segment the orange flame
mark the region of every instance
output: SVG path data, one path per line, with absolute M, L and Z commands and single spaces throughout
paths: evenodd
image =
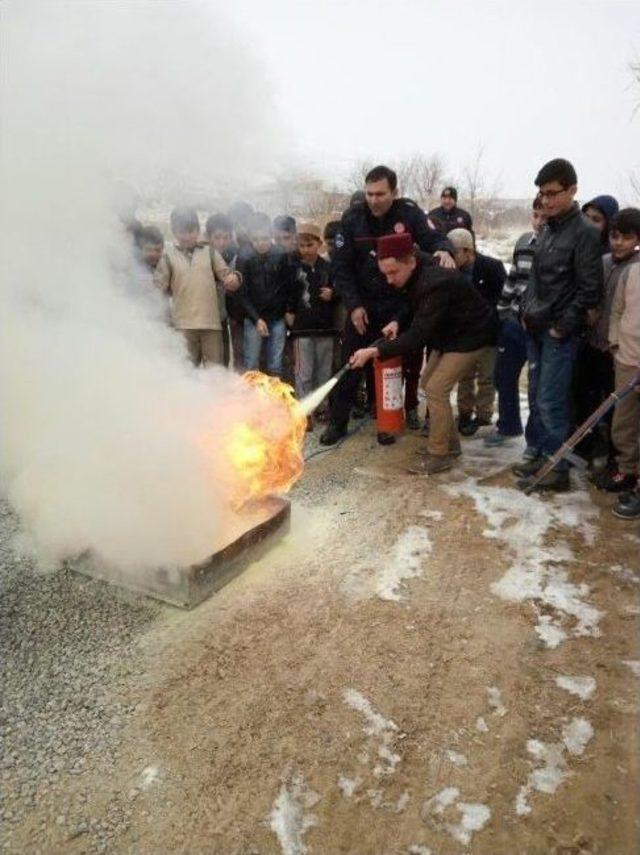
M 233 425 L 226 442 L 226 455 L 240 478 L 240 485 L 234 498 L 238 506 L 251 499 L 262 498 L 270 494 L 287 492 L 301 475 L 303 468 L 303 446 L 306 429 L 306 418 L 294 396 L 294 392 L 291 386 L 278 378 L 265 375 L 257 371 L 250 371 L 243 375 L 242 380 L 255 390 L 265 403 L 265 408 L 257 407 L 255 416 Z

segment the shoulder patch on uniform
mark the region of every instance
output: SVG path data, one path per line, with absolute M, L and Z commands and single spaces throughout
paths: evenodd
M 345 243 L 344 236 L 342 233 L 338 232 L 335 237 L 335 247 L 339 249 L 343 248 Z
M 400 234 L 404 233 L 406 229 L 404 223 L 401 222 L 397 222 L 394 226 L 394 231 L 396 234 Z

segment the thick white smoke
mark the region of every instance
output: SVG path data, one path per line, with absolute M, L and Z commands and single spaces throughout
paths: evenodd
M 113 209 L 113 183 L 121 180 L 162 193 L 158 181 L 173 181 L 192 193 L 240 186 L 268 168 L 273 152 L 273 118 L 260 67 L 234 38 L 214 4 L 133 0 L 33 3 L 11 0 L 0 8 L 2 39 L 0 257 L 0 470 L 4 488 L 44 558 L 54 562 L 90 549 L 105 561 L 125 569 L 197 562 L 212 552 L 224 521 L 227 493 L 224 464 L 204 455 L 199 440 L 205 428 L 215 437 L 243 403 L 234 391 L 234 413 L 220 403 L 239 382 L 221 369 L 195 371 L 186 360 L 180 338 L 164 325 L 156 295 L 133 294 L 124 274 L 130 251 Z

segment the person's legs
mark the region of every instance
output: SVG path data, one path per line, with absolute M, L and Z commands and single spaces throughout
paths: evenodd
M 528 376 L 528 392 L 530 412 L 525 431 L 525 437 L 527 446 L 525 456 L 532 458 L 539 458 L 542 454 L 542 449 L 544 430 L 540 417 L 537 397 L 538 393 L 541 357 L 541 338 L 536 335 L 526 335 L 526 354 L 529 367 Z
M 640 394 L 634 390 L 616 404 L 613 417 L 612 430 L 612 439 L 617 451 L 616 456 L 617 468 L 619 472 L 625 475 L 637 475 L 639 470 L 640 456 L 639 440 L 640 436 Z M 624 365 L 616 360 L 615 369 L 615 381 L 617 389 L 630 379 L 637 369 L 632 366 Z
M 494 372 L 496 357 L 496 347 L 492 346 L 481 349 L 478 361 L 476 407 L 476 418 L 482 422 L 490 423 L 493 416 L 496 390 L 494 383 Z
M 310 393 L 313 389 L 314 351 L 314 340 L 310 337 L 296 337 L 293 341 L 294 371 L 296 393 L 299 400 L 303 398 Z
M 478 361 L 479 350 L 468 353 L 434 353 L 430 358 L 425 372 L 426 390 L 429 402 L 430 424 L 430 431 L 427 443 L 429 453 L 435 456 L 449 455 L 450 443 L 455 434 L 455 429 L 450 401 L 450 393 L 461 377 L 467 376 Z
M 351 411 L 356 395 L 362 374 L 362 369 L 352 369 L 345 373 L 336 386 L 330 397 L 330 417 L 332 423 L 341 429 L 346 429 Z M 366 346 L 376 339 L 368 333 L 362 337 L 358 334 L 350 320 L 348 320 L 344 332 L 342 354 L 342 365 L 346 364 L 355 351 Z
M 424 357 L 424 348 L 408 354 L 403 358 L 403 373 L 405 385 L 405 413 L 417 410 L 418 406 L 418 388 Z
M 196 367 L 200 365 L 202 361 L 202 352 L 200 334 L 200 330 L 181 330 L 186 344 L 188 354 L 191 361 Z
M 233 360 L 233 367 L 235 371 L 240 372 L 244 371 L 244 325 L 243 321 L 239 321 L 232 318 L 229 322 L 230 327 L 231 341 Z
M 243 346 L 245 367 L 247 371 L 254 370 L 259 370 L 262 347 L 264 339 L 258 332 L 255 324 L 247 317 L 244 321 L 244 337 Z
M 475 384 L 478 370 L 478 366 L 474 363 L 459 381 L 457 392 L 457 405 L 459 420 L 460 424 L 471 418 L 475 412 L 476 404 L 476 389 Z
M 315 388 L 321 386 L 331 378 L 332 374 L 334 341 L 332 337 L 326 336 L 320 336 L 313 339 L 315 372 Z
M 503 436 L 520 436 L 523 432 L 520 411 L 519 377 L 526 360 L 526 336 L 520 324 L 516 320 L 506 319 L 502 325 L 498 345 L 494 373 L 494 380 L 498 395 L 498 411 L 497 432 Z
M 569 436 L 571 425 L 571 396 L 572 378 L 577 342 L 574 336 L 562 340 L 554 338 L 546 331 L 541 337 L 540 364 L 536 400 L 544 432 L 542 440 L 542 453 L 548 457 L 555 453 Z M 569 465 L 565 460 L 558 464 L 558 470 L 567 469 Z
M 223 331 L 213 330 L 200 330 L 200 336 L 202 355 L 202 361 L 203 365 L 224 365 L 224 344 Z
M 286 338 L 286 327 L 284 319 L 283 319 L 268 322 L 269 333 L 266 346 L 266 370 L 269 375 L 281 377 L 282 375 L 283 360 Z

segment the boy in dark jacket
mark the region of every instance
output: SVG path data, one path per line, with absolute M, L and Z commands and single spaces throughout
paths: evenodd
M 381 237 L 377 243 L 377 255 L 380 269 L 390 287 L 406 294 L 413 313 L 412 325 L 400 334 L 398 320 L 390 321 L 381 331 L 387 340 L 356 351 L 350 361 L 353 368 L 361 368 L 372 358 L 384 359 L 412 352 L 427 345 L 431 351 L 425 371 L 426 386 L 430 415 L 430 431 L 427 443 L 428 456 L 408 469 L 417 474 L 433 474 L 452 468 L 452 457 L 460 453 L 460 446 L 450 402 L 450 391 L 477 361 L 482 350 L 496 339 L 496 318 L 494 310 L 481 296 L 476 288 L 457 271 L 446 270 L 431 264 L 428 256 L 414 250 L 411 235 L 406 234 Z
M 496 342 L 494 341 L 483 350 L 476 365 L 472 369 L 458 384 L 457 400 L 458 408 L 458 429 L 463 436 L 473 436 L 479 427 L 491 424 L 495 399 L 494 370 L 496 355 Z M 470 282 L 493 309 L 497 316 L 496 306 L 501 295 L 506 276 L 504 265 L 497 259 L 482 254 L 477 251 L 473 234 L 466 229 L 459 228 L 449 232 L 448 237 L 454 247 L 456 265 L 464 277 Z
M 294 258 L 294 316 L 287 316 L 293 340 L 294 370 L 296 392 L 299 400 L 330 379 L 332 371 L 334 339 L 334 295 L 330 275 L 330 263 L 320 255 L 322 240 L 321 228 L 312 223 L 304 223 L 298 229 L 298 252 Z M 313 423 L 309 422 L 310 430 Z
M 238 259 L 237 265 L 244 282 L 236 294 L 245 314 L 244 327 L 244 357 L 246 370 L 259 370 L 262 350 L 266 348 L 266 372 L 275 376 L 282 376 L 282 363 L 286 337 L 285 314 L 290 314 L 290 320 L 294 318 L 294 299 L 290 260 L 280 248 L 273 245 L 269 217 L 263 214 L 256 214 L 251 222 L 250 235 L 253 252 Z
M 534 259 L 523 308 L 523 319 L 528 335 L 527 343 L 530 388 L 535 400 L 541 428 L 537 458 L 514 467 L 514 473 L 520 477 L 519 486 L 524 489 L 547 458 L 556 452 L 567 438 L 571 428 L 571 393 L 573 369 L 579 336 L 585 325 L 590 312 L 601 305 L 603 293 L 603 277 L 600 236 L 596 228 L 584 218 L 574 199 L 577 192 L 577 175 L 571 163 L 559 158 L 547 163 L 540 171 L 535 180 L 547 219 Z M 562 491 L 570 489 L 568 463 L 562 460 L 538 485 L 535 489 Z

